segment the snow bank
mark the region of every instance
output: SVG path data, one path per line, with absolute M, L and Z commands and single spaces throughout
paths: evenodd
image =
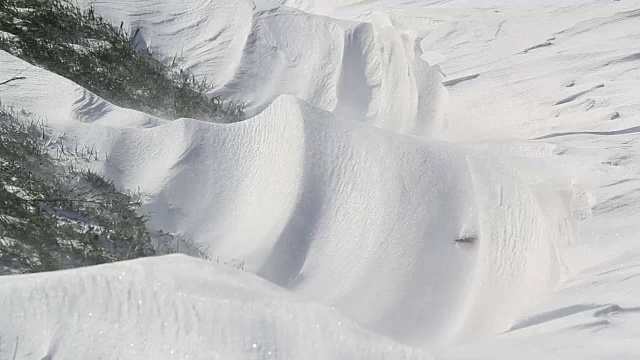
M 8 80 L 19 74 L 26 78 L 1 86 L 0 91 L 0 100 L 3 105 L 11 107 L 17 110 L 27 110 L 34 116 L 42 119 L 50 124 L 62 127 L 73 126 L 78 122 L 83 123 L 90 123 L 95 122 L 116 127 L 146 127 L 155 126 L 167 122 L 156 117 L 139 111 L 121 108 L 112 104 L 64 77 L 55 74 L 21 60 L 4 51 L 0 50 L 0 77 L 1 81 Z
M 265 109 L 274 99 L 283 94 L 293 95 L 319 108 L 397 132 L 424 135 L 441 130 L 444 125 L 443 102 L 446 96 L 439 71 L 421 59 L 420 38 L 393 28 L 340 20 L 314 15 L 266 1 L 248 1 L 209 0 L 187 1 L 161 0 L 129 1 L 91 0 L 83 3 L 94 5 L 96 11 L 118 24 L 122 21 L 133 31 L 140 27 L 139 46 L 150 46 L 157 54 L 171 60 L 174 56 L 184 60 L 180 63 L 199 76 L 205 76 L 217 86 L 210 94 L 247 103 L 247 113 L 254 115 Z
M 425 353 L 398 345 L 365 330 L 330 308 L 307 303 L 261 279 L 208 261 L 173 255 L 80 269 L 33 275 L 0 277 L 0 357 L 6 359 L 301 359 L 429 359 Z

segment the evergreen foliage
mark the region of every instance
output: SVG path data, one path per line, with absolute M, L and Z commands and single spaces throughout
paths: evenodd
M 0 274 L 9 274 L 55 270 L 136 258 L 155 254 L 146 225 L 146 219 L 135 212 L 141 204 L 139 194 L 130 194 L 119 192 L 112 183 L 99 174 L 83 168 L 79 162 L 88 162 L 98 156 L 95 150 L 90 148 L 66 149 L 62 143 L 54 142 L 48 137 L 44 124 L 30 120 L 19 120 L 17 113 L 0 106 Z
M 0 48 L 31 63 L 45 68 L 75 82 L 118 106 L 135 109 L 166 118 L 172 119 L 186 117 L 217 122 L 233 122 L 243 119 L 242 104 L 224 103 L 218 98 L 207 98 L 207 92 L 212 87 L 205 81 L 199 81 L 192 75 L 182 70 L 178 71 L 154 59 L 149 49 L 138 51 L 134 49 L 133 43 L 139 32 L 135 32 L 132 36 L 121 28 L 116 27 L 95 13 L 93 9 L 83 9 L 66 0 L 1 0 L 0 5 Z

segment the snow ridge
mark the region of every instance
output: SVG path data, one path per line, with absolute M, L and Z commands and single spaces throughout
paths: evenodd
M 122 20 L 133 31 L 140 27 L 141 46 L 150 46 L 159 54 L 171 59 L 177 56 L 184 60 L 181 64 L 198 76 L 204 76 L 217 85 L 210 95 L 246 102 L 248 114 L 254 115 L 264 110 L 277 97 L 284 94 L 294 95 L 316 107 L 397 132 L 425 136 L 444 127 L 443 106 L 447 93 L 442 86 L 440 72 L 421 58 L 420 38 L 414 34 L 372 24 L 340 20 L 311 14 L 265 1 L 257 3 L 250 1 L 205 0 L 176 2 L 168 0 L 155 1 L 127 1 L 115 3 L 107 0 L 84 2 L 95 7 L 97 12 L 118 23 Z

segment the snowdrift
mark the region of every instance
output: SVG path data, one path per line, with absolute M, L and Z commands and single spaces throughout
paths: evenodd
M 293 95 L 319 108 L 397 132 L 424 136 L 441 130 L 445 125 L 443 109 L 446 92 L 442 86 L 440 72 L 421 59 L 422 51 L 419 45 L 421 38 L 389 27 L 382 27 L 371 24 L 339 20 L 307 13 L 266 1 L 189 0 L 127 1 L 92 0 L 79 3 L 94 6 L 96 11 L 119 25 L 122 20 L 132 33 L 141 28 L 137 39 L 138 46 L 150 46 L 158 56 L 165 56 L 169 62 L 177 57 L 182 60 L 180 64 L 217 85 L 210 94 L 247 103 L 246 113 L 254 115 L 265 109 L 274 99 L 283 94 Z
M 571 229 L 565 215 L 542 210 L 549 203 L 562 210 L 555 193 L 533 186 L 527 178 L 529 169 L 497 151 L 484 153 L 447 143 L 435 142 L 382 130 L 315 108 L 294 97 L 280 96 L 260 115 L 238 124 L 220 125 L 188 119 L 167 122 L 142 116 L 137 112 L 118 108 L 98 98 L 95 102 L 103 111 L 91 112 L 92 120 L 86 123 L 81 99 L 96 96 L 79 90 L 77 85 L 45 71 L 30 68 L 26 81 L 13 83 L 10 99 L 23 99 L 45 83 L 67 90 L 68 98 L 61 99 L 41 91 L 37 103 L 19 103 L 36 114 L 44 117 L 55 105 L 57 122 L 51 124 L 66 131 L 66 137 L 96 146 L 109 159 L 91 164 L 124 188 L 139 188 L 151 196 L 144 209 L 152 214 L 151 226 L 188 237 L 222 261 L 243 260 L 245 269 L 312 302 L 328 305 L 370 330 L 406 344 L 421 346 L 443 343 L 462 336 L 508 329 L 529 300 L 534 301 L 551 286 L 559 275 L 554 242 L 563 241 Z M 24 68 L 20 61 L 4 53 L 3 60 L 17 68 Z M 475 238 L 474 243 L 457 243 L 455 239 Z M 131 114 L 130 121 L 122 122 L 114 119 Z M 128 305 L 131 299 L 116 300 Z
M 306 303 L 261 279 L 211 262 L 178 255 L 173 255 L 96 267 L 34 275 L 0 277 L 0 322 L 1 328 L 0 357 L 12 359 L 287 359 L 429 359 L 423 351 L 403 347 L 367 331 L 328 307 Z

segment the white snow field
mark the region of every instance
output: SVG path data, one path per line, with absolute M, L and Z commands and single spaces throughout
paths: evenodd
M 85 0 L 112 21 L 142 28 L 138 46 L 150 46 L 163 57 L 179 56 L 184 66 L 217 84 L 211 94 L 247 102 L 250 119 L 226 126 L 190 119 L 169 121 L 113 105 L 69 81 L 0 51 L 0 81 L 20 73 L 27 79 L 0 86 L 1 101 L 43 117 L 60 136 L 94 146 L 109 157 L 91 164 L 125 190 L 139 188 L 151 195 L 142 209 L 151 214 L 150 227 L 182 235 L 206 249 L 221 262 L 244 262 L 244 272 L 212 261 L 173 255 L 50 273 L 0 277 L 0 359 L 640 359 L 640 85 L 640 5 L 631 1 L 543 0 L 537 1 L 335 0 L 249 1 L 201 0 Z

